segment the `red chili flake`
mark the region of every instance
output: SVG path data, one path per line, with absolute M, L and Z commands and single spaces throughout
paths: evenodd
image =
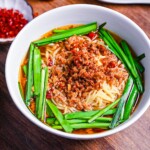
M 49 58 L 47 64 L 49 66 L 53 66 L 53 60 L 52 62 L 51 58 Z
M 52 97 L 52 91 L 50 89 L 48 92 L 47 90 L 46 97 L 47 99 L 51 99 Z
M 23 14 L 21 14 L 18 10 L 8 9 L 1 9 L 0 7 L 0 38 L 10 38 L 15 37 L 18 33 L 28 22 L 24 17 Z
M 59 89 L 60 88 L 66 87 L 65 86 L 61 81 L 58 85 Z
M 90 32 L 88 35 L 88 37 L 92 40 L 94 40 L 97 36 L 97 34 L 93 32 Z
M 71 51 L 73 55 L 76 55 L 77 51 L 74 49 L 71 50 Z
M 113 61 L 111 61 L 108 65 L 109 68 L 115 68 L 116 66 L 115 62 Z
M 78 67 L 80 66 L 79 60 L 74 60 L 74 64 Z
M 38 16 L 40 14 L 37 12 L 34 13 L 34 18 Z

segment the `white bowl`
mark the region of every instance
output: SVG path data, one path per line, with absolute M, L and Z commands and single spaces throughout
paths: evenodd
M 32 20 L 33 18 L 33 12 L 32 7 L 25 1 L 27 0 L 0 0 L 0 8 L 4 9 L 3 8 L 17 10 L 19 10 L 19 12 L 21 12 L 26 20 L 28 20 L 28 22 Z M 0 38 L 0 43 L 4 43 L 11 42 L 13 41 L 15 37 L 11 38 Z
M 71 5 L 58 8 L 49 11 L 43 14 L 36 18 L 27 25 L 25 27 L 18 35 L 15 39 L 11 46 L 7 56 L 6 65 L 6 71 L 5 69 L 7 85 L 11 96 L 14 102 L 20 111 L 30 120 L 38 126 L 42 128 L 47 131 L 60 136 L 73 139 L 91 139 L 103 137 L 116 133 L 126 128 L 132 124 L 138 119 L 139 119 L 149 106 L 150 104 L 150 91 L 149 93 L 150 85 L 150 60 L 149 62 L 150 55 L 149 51 L 150 47 L 149 39 L 139 26 L 135 24 L 135 23 L 125 16 L 117 12 L 110 9 L 98 6 L 92 5 L 80 4 L 82 5 Z M 129 120 L 115 128 L 104 132 L 95 134 L 87 135 L 80 135 L 67 133 L 53 129 L 44 124 L 37 119 L 28 109 L 22 99 L 19 92 L 18 85 L 18 75 L 19 69 L 21 62 L 28 50 L 31 41 L 38 39 L 42 35 L 51 29 L 56 27 L 65 25 L 70 24 L 83 23 L 81 24 L 97 21 L 99 25 L 104 22 L 107 22 L 106 28 L 116 33 L 128 42 L 132 47 L 137 55 L 144 53 L 146 54 L 146 58 L 142 60 L 142 64 L 144 65 L 145 69 L 144 78 L 145 82 L 145 91 L 139 104 L 136 110 L 132 115 Z

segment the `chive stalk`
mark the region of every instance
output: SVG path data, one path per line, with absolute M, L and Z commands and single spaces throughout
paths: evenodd
M 116 108 L 113 108 L 109 110 L 104 113 L 103 116 L 112 115 L 116 112 Z
M 125 54 L 124 53 L 120 47 L 108 31 L 102 28 L 102 29 L 99 30 L 100 35 L 103 35 L 101 36 L 104 40 L 104 38 L 106 39 L 105 42 L 107 39 L 107 42 L 106 44 L 110 43 L 109 44 L 108 46 L 111 45 L 110 48 L 114 48 L 110 50 L 113 50 L 113 53 L 122 61 L 126 68 L 133 77 L 135 82 L 137 85 L 139 92 L 142 93 L 144 91 L 140 76 L 139 75 L 135 69 L 133 69 L 132 65 Z
M 32 91 L 31 93 L 32 89 L 33 81 L 33 53 L 34 47 L 33 43 L 31 43 L 29 53 L 28 69 L 27 76 L 26 92 L 25 101 L 26 105 L 29 106 L 30 104 L 31 95 Z
M 99 123 L 93 122 L 95 123 L 87 123 L 77 124 L 73 124 L 71 125 L 73 129 L 78 129 L 91 128 L 95 128 L 108 129 L 110 125 L 110 123 Z
M 68 120 L 66 121 L 70 124 L 83 123 L 87 123 L 87 120 L 85 119 L 70 119 L 72 120 Z M 60 125 L 59 124 L 58 120 L 55 120 L 54 124 L 56 125 Z
M 18 82 L 18 85 L 21 96 L 24 101 L 24 95 L 22 87 L 20 82 Z
M 112 118 L 108 117 L 100 117 L 96 119 L 95 120 L 95 121 L 100 122 L 108 122 L 112 121 Z M 88 120 L 92 117 L 86 117 L 84 118 L 82 119 L 88 119 Z
M 67 121 L 68 120 L 65 120 L 62 114 L 59 110 L 51 101 L 47 100 L 47 103 L 50 108 L 52 111 L 54 115 L 57 119 L 63 128 L 66 132 L 72 132 L 73 130 L 71 126 Z
M 53 33 L 61 33 L 67 30 L 59 29 L 55 29 L 54 28 Z
M 89 123 L 93 122 L 95 120 L 99 117 L 101 116 L 110 109 L 117 105 L 120 100 L 120 98 L 118 99 L 109 105 L 105 107 L 105 108 L 101 110 L 95 115 L 88 120 Z
M 107 23 L 105 22 L 103 23 L 99 26 L 99 30 L 103 28 Z
M 47 107 L 46 111 L 46 115 L 47 113 L 48 117 L 54 117 L 54 115 L 51 109 L 50 110 L 50 106 L 49 108 L 47 103 L 46 109 Z
M 28 73 L 27 66 L 28 65 L 24 65 L 22 68 L 25 75 L 26 77 L 27 75 L 27 71 Z
M 73 119 L 78 118 L 89 117 L 97 113 L 98 112 L 100 111 L 98 110 L 94 110 L 96 111 L 84 111 L 86 112 L 80 111 L 71 113 L 65 114 L 65 119 Z
M 144 66 L 139 63 L 134 59 L 134 62 L 137 69 L 140 73 L 143 73 L 145 70 Z
M 136 86 L 134 84 L 132 88 L 132 89 L 127 102 L 125 106 L 124 117 L 123 115 L 123 120 L 127 120 L 129 117 L 132 111 L 133 106 L 138 96 L 138 91 Z
M 71 124 L 71 127 L 74 129 L 80 129 L 93 128 L 107 129 L 109 128 L 110 124 L 111 123 L 97 123 L 93 122 L 95 123 L 89 123 L 91 124 L 87 123 L 73 124 Z M 63 128 L 61 126 L 57 125 L 53 125 L 52 128 L 59 130 L 62 130 Z
M 55 123 L 56 119 L 57 118 L 47 118 L 46 121 L 47 124 L 51 125 Z
M 136 61 L 141 61 L 144 57 L 145 59 L 145 54 L 144 53 L 136 57 Z
M 137 85 L 137 86 L 141 93 L 142 92 L 144 91 L 142 84 L 142 81 L 140 76 L 138 72 L 136 67 L 135 62 L 132 56 L 128 46 L 126 42 L 127 41 L 122 40 L 121 42 L 122 48 L 123 48 L 125 53 L 129 60 L 129 64 L 130 62 L 132 67 L 131 69 L 131 71 L 132 69 L 135 74 L 135 77 L 134 75 Z
M 145 54 L 144 53 L 140 55 L 135 58 L 134 61 L 136 67 L 139 72 L 142 73 L 146 70 L 145 69 L 142 64 L 139 63 L 139 61 L 141 61 L 144 57 L 145 59 Z
M 88 33 L 92 31 L 95 31 L 97 28 L 97 23 L 95 22 L 88 24 L 77 27 L 70 29 L 67 30 L 63 32 L 56 34 L 53 35 L 47 38 L 39 40 L 34 42 L 35 45 L 40 46 L 55 42 L 61 41 L 65 39 L 71 37 L 69 36 L 78 35 L 83 35 Z
M 40 120 L 42 116 L 43 104 L 43 100 L 44 90 L 45 76 L 45 69 L 42 69 L 41 76 L 41 82 L 40 91 L 40 95 L 38 105 L 38 112 L 37 116 Z
M 40 97 L 40 93 L 41 79 L 41 57 L 40 50 L 36 47 L 34 48 L 33 57 L 33 77 L 34 81 L 33 79 L 34 83 L 33 81 L 34 85 L 34 93 L 36 101 L 36 116 L 38 113 L 39 101 Z
M 114 128 L 117 124 L 119 120 L 120 116 L 122 112 L 123 107 L 128 97 L 133 84 L 133 80 L 129 75 L 129 78 L 128 79 L 125 87 L 121 98 L 118 104 L 116 112 L 113 117 L 113 119 L 111 123 L 110 128 Z
M 34 85 L 34 93 L 35 95 L 39 95 L 40 93 L 40 89 L 41 75 L 41 56 L 40 51 L 36 46 L 34 49 L 33 64 L 33 71 Z
M 90 117 L 83 117 L 85 118 L 78 119 L 74 119 L 66 120 L 71 124 L 84 123 L 88 123 L 88 119 L 92 118 Z M 97 122 L 111 122 L 112 120 L 112 118 L 108 117 L 100 117 L 95 120 Z M 54 124 L 56 125 L 59 125 L 58 119 L 57 121 L 56 119 Z
M 91 117 L 96 114 L 100 111 L 102 110 L 94 110 L 92 111 L 81 111 L 70 113 L 63 115 L 66 117 L 64 118 L 68 120 L 69 119 L 74 119 L 79 118 L 77 119 L 82 118 Z M 111 109 L 105 112 L 103 115 L 111 115 L 115 113 L 116 112 L 116 108 L 112 108 L 114 109 Z
M 48 78 L 48 68 L 46 67 L 44 68 L 45 72 L 45 78 L 44 85 L 43 98 L 43 105 L 42 112 L 42 116 L 41 120 L 45 122 L 46 122 L 46 94 L 47 90 Z

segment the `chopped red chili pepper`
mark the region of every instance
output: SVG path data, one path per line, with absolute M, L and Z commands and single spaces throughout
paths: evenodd
M 28 22 L 24 17 L 23 14 L 21 14 L 18 10 L 8 9 L 1 9 L 0 7 L 0 38 L 10 38 L 15 37 L 18 33 Z
M 49 66 L 53 66 L 53 62 L 51 58 L 49 58 L 47 64 Z
M 40 14 L 37 12 L 34 13 L 34 18 L 38 16 Z
M 94 40 L 97 36 L 97 34 L 93 32 L 90 32 L 88 35 L 88 37 L 92 40 Z
M 48 92 L 47 90 L 46 97 L 47 99 L 51 99 L 52 97 L 52 91 L 50 89 Z
M 76 50 L 74 49 L 70 51 L 75 55 L 76 54 Z
M 111 61 L 108 65 L 109 68 L 115 68 L 116 66 L 115 62 Z

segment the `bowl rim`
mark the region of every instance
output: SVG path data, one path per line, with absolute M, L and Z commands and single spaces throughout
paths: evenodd
M 0 43 L 12 42 L 15 38 L 16 37 L 11 37 L 13 38 L 0 38 Z
M 11 87 L 12 86 L 10 81 L 8 71 L 9 73 L 9 63 L 10 55 L 13 51 L 13 47 L 15 44 L 15 40 L 19 38 L 19 37 L 23 32 L 24 31 L 30 27 L 34 21 L 38 20 L 39 17 L 42 17 L 47 15 L 50 13 L 54 13 L 58 11 L 56 10 L 61 10 L 73 8 L 78 8 L 78 7 L 82 8 L 99 9 L 110 12 L 114 14 L 118 17 L 120 17 L 124 19 L 135 27 L 143 36 L 145 40 L 149 46 L 150 48 L 150 44 L 149 39 L 142 29 L 130 19 L 124 15 L 114 10 L 100 6 L 87 4 L 72 4 L 74 5 L 69 5 L 56 8 L 48 11 L 37 17 L 27 24 L 26 27 L 21 30 L 15 39 L 10 48 L 7 55 L 5 67 L 5 76 L 8 89 L 13 101 L 17 107 L 22 113 L 25 116 L 32 122 L 41 128 L 47 131 L 56 135 L 71 139 L 76 139 L 80 140 L 91 139 L 99 138 L 114 134 L 128 127 L 136 121 L 142 116 L 149 106 L 150 104 L 150 96 L 148 99 L 145 105 L 140 110 L 137 115 L 131 118 L 126 122 L 113 129 L 105 131 L 105 132 L 98 133 L 87 135 L 89 134 L 78 134 L 68 133 L 54 129 L 44 124 L 40 121 L 31 113 L 30 115 L 26 114 L 26 110 L 21 108 L 23 107 L 17 104 L 17 102 L 16 97 Z

